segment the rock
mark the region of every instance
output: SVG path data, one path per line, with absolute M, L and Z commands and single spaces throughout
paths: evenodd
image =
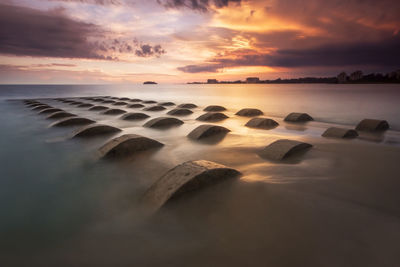
M 63 111 L 59 111 L 49 115 L 47 118 L 48 119 L 55 119 L 62 118 L 73 117 L 77 115 Z
M 27 106 L 32 108 L 38 106 L 45 105 L 43 103 L 37 102 L 35 103 L 26 104 Z
M 132 104 L 127 106 L 129 107 L 127 108 L 141 108 L 145 106 L 141 104 Z
M 84 127 L 78 129 L 72 134 L 72 138 L 77 137 L 90 137 L 115 133 L 119 132 L 122 130 L 121 129 L 107 125 L 99 124 L 89 124 L 91 125 L 83 126 Z
M 71 105 L 78 105 L 83 104 L 83 102 L 75 101 L 73 102 L 68 103 Z
M 172 102 L 163 102 L 158 105 L 163 106 L 173 106 L 176 104 Z
M 90 107 L 95 106 L 93 104 L 85 103 L 79 105 L 76 107 L 81 108 Z
M 357 131 L 350 129 L 341 128 L 335 127 L 329 127 L 322 135 L 323 137 L 340 138 L 354 138 L 358 136 L 358 135 Z
M 101 103 L 106 104 L 116 103 L 116 101 L 112 100 L 106 100 Z
M 309 114 L 305 113 L 300 113 L 294 112 L 289 114 L 285 117 L 284 121 L 291 122 L 301 122 L 312 121 L 313 119 Z
M 194 112 L 188 109 L 180 108 L 176 108 L 178 109 L 173 109 L 168 112 L 167 114 L 170 115 L 179 116 L 183 116 L 188 115 L 193 113 Z
M 135 153 L 151 149 L 158 148 L 163 146 L 163 144 L 155 140 L 138 135 L 132 134 L 126 134 L 111 140 L 104 145 L 99 149 L 99 153 L 101 158 L 116 158 L 133 155 Z
M 223 120 L 228 118 L 229 117 L 224 114 L 219 112 L 208 112 L 202 115 L 197 118 L 196 119 L 196 120 L 203 121 L 214 121 L 214 122 Z
M 104 106 L 94 106 L 89 109 L 91 111 L 100 111 L 109 109 L 108 107 Z
M 109 109 L 104 112 L 103 113 L 103 114 L 108 115 L 119 115 L 127 112 L 125 110 L 117 109 Z
M 61 102 L 66 103 L 72 103 L 76 101 L 72 100 L 68 100 L 68 99 Z
M 96 102 L 103 102 L 104 100 L 100 98 L 97 98 L 92 101 Z
M 116 97 L 111 97 L 111 99 L 118 100 L 120 98 Z
M 217 105 L 209 105 L 211 106 L 207 106 L 203 111 L 214 112 L 225 111 L 226 109 L 225 107 Z
M 197 107 L 197 105 L 190 103 L 183 103 L 185 104 L 181 104 L 177 107 L 179 108 L 192 109 Z
M 133 102 L 140 102 L 143 100 L 139 99 L 135 98 L 136 99 L 131 99 L 128 101 Z
M 176 166 L 162 176 L 147 190 L 142 199 L 143 203 L 150 208 L 152 212 L 156 211 L 171 199 L 175 199 L 187 193 L 200 190 L 201 189 L 229 178 L 235 178 L 241 175 L 239 171 L 214 162 L 203 160 L 198 160 L 196 161 L 189 161 Z
M 285 139 L 281 139 L 272 143 L 264 148 L 259 154 L 262 158 L 265 158 L 271 160 L 279 161 L 287 158 L 294 154 L 298 153 L 299 152 L 304 151 L 309 148 L 313 146 L 310 144 L 292 140 Z
M 50 127 L 55 127 L 68 126 L 72 126 L 83 125 L 92 124 L 96 122 L 94 121 L 86 118 L 78 117 L 68 117 L 70 118 L 65 118 L 61 120 L 57 121 L 50 125 Z
M 147 118 L 151 116 L 148 115 L 143 113 L 128 113 L 124 114 L 121 118 L 121 119 L 126 120 L 142 120 Z
M 37 106 L 31 109 L 34 111 L 42 110 L 50 108 L 53 108 L 51 106 L 43 104 L 44 105 Z
M 158 117 L 160 118 L 155 118 L 147 122 L 143 125 L 144 127 L 155 128 L 168 128 L 174 126 L 178 126 L 184 123 L 184 122 L 178 119 L 170 117 Z
M 111 105 L 118 106 L 123 106 L 129 104 L 125 102 L 116 102 Z
M 263 112 L 261 110 L 253 108 L 246 108 L 242 109 L 235 114 L 239 116 L 251 117 L 256 116 L 263 115 Z
M 244 125 L 251 128 L 266 129 L 271 129 L 276 127 L 280 124 L 274 120 L 267 118 L 252 118 Z
M 126 97 L 121 97 L 123 98 L 119 98 L 119 100 L 125 101 L 129 101 L 130 99 Z
M 41 110 L 38 114 L 46 114 L 53 113 L 61 111 L 63 111 L 63 110 L 56 108 L 49 108 Z
M 389 129 L 389 125 L 387 121 L 385 120 L 368 119 L 364 119 L 356 126 L 356 130 L 363 131 L 372 131 L 370 132 L 377 131 L 384 131 Z
M 155 106 L 147 107 L 142 110 L 149 111 L 161 111 L 166 109 L 165 107 L 158 105 Z
M 220 134 L 225 134 L 229 132 L 230 132 L 230 130 L 224 127 L 215 125 L 210 125 L 204 124 L 206 125 L 201 125 L 196 128 L 188 134 L 188 137 L 195 140 L 199 140 L 205 138 Z
M 152 100 L 148 100 L 146 101 L 142 101 L 142 103 L 149 104 L 154 104 L 158 102 Z

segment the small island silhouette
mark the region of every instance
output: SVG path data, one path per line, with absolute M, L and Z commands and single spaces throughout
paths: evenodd
M 146 81 L 142 84 L 158 84 L 156 82 L 152 81 Z

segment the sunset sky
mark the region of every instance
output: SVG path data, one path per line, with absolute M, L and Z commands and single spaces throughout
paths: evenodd
M 224 80 L 234 80 L 254 76 L 266 79 L 312 76 L 330 76 L 342 71 L 386 72 L 400 68 L 400 0 L 394 0 L 236 0 L 0 0 L 0 83 L 135 83 L 151 80 L 164 83 L 181 83 L 191 81 L 203 81 L 209 78 Z

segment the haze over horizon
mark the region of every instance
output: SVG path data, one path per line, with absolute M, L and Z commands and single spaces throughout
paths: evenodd
M 387 72 L 399 68 L 400 56 L 400 2 L 393 0 L 374 1 L 370 0 L 335 0 L 331 1 L 313 0 L 305 2 L 298 0 L 131 0 L 0 0 L 0 83 L 135 83 L 150 80 L 166 83 L 183 83 L 191 81 L 203 81 L 209 78 L 224 80 L 242 79 L 248 76 L 257 76 L 263 79 L 286 78 L 310 76 L 331 76 L 343 71 L 349 72 L 358 69 L 368 72 Z

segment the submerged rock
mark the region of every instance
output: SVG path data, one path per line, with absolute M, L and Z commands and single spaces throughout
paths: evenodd
M 179 108 L 192 109 L 197 107 L 198 106 L 192 103 L 183 103 L 185 104 L 181 104 L 177 107 Z
M 158 105 L 165 106 L 173 106 L 176 104 L 172 102 L 163 102 Z
M 91 137 L 96 136 L 103 135 L 120 132 L 122 130 L 121 129 L 107 125 L 99 124 L 91 124 L 89 125 L 81 127 L 83 128 L 78 129 L 72 134 L 72 138 L 77 137 Z
M 104 106 L 94 106 L 89 109 L 91 111 L 100 111 L 109 109 L 108 107 Z
M 155 106 L 147 107 L 142 110 L 149 111 L 161 111 L 166 109 L 165 107 L 158 105 Z
M 108 142 L 99 149 L 99 154 L 101 158 L 116 158 L 133 155 L 135 153 L 151 149 L 162 147 L 164 144 L 152 139 L 138 135 L 132 134 L 127 134 L 119 137 L 115 138 Z
M 215 125 L 211 125 L 205 124 L 206 125 L 201 125 L 196 128 L 188 134 L 188 137 L 195 140 L 199 140 L 205 138 L 220 134 L 225 134 L 229 132 L 230 132 L 230 130 L 224 127 Z
M 63 111 L 59 111 L 49 115 L 47 118 L 48 119 L 53 119 L 62 118 L 73 117 L 77 115 Z
M 53 113 L 61 111 L 63 111 L 63 110 L 56 108 L 49 108 L 41 110 L 38 114 L 46 114 Z
M 91 107 L 95 105 L 88 103 L 84 103 L 77 106 L 79 108 Z
M 52 108 L 54 107 L 48 105 L 42 104 L 44 105 L 37 106 L 31 109 L 34 111 L 42 110 Z
M 285 117 L 284 121 L 291 122 L 301 122 L 312 121 L 313 119 L 310 115 L 306 113 L 302 113 L 292 112 Z
M 94 121 L 86 118 L 78 117 L 68 117 L 70 118 L 65 118 L 61 120 L 57 121 L 50 125 L 50 127 L 54 127 L 71 126 L 83 125 L 92 124 L 96 122 Z
M 144 113 L 128 113 L 124 114 L 121 118 L 121 119 L 126 120 L 142 120 L 147 118 L 150 117 L 150 116 Z
M 271 129 L 276 127 L 280 124 L 274 120 L 267 118 L 252 118 L 244 125 L 251 128 L 264 129 Z
M 253 108 L 245 108 L 243 109 L 242 109 L 235 114 L 236 115 L 240 116 L 251 117 L 256 116 L 263 115 L 263 112 L 261 110 Z
M 167 128 L 175 126 L 178 126 L 184 123 L 184 122 L 178 119 L 170 117 L 158 117 L 160 118 L 155 118 L 147 122 L 143 125 L 144 127 L 155 128 Z
M 129 107 L 127 108 L 141 108 L 145 106 L 141 104 L 132 104 L 127 106 Z
M 214 112 L 225 111 L 226 109 L 225 107 L 217 105 L 209 105 L 211 106 L 207 106 L 206 109 L 205 107 L 203 111 Z
M 144 195 L 142 199 L 143 203 L 149 207 L 152 212 L 156 211 L 171 199 L 177 198 L 187 193 L 199 190 L 203 188 L 217 183 L 230 178 L 235 178 L 241 175 L 239 171 L 214 162 L 203 160 L 198 160 L 196 161 L 189 161 L 176 166 L 158 179 L 149 189 Z
M 389 129 L 389 123 L 385 120 L 368 119 L 364 119 L 356 126 L 356 130 L 363 131 L 372 131 L 370 132 L 377 131 L 384 131 Z
M 158 102 L 151 100 L 145 100 L 147 101 L 142 101 L 142 103 L 149 104 L 154 104 Z
M 196 119 L 196 120 L 203 121 L 213 121 L 215 122 L 223 120 L 228 118 L 229 117 L 224 114 L 219 112 L 208 112 L 202 115 L 197 118 Z
M 125 102 L 116 102 L 111 105 L 118 106 L 123 106 L 129 104 Z
M 358 136 L 358 135 L 357 131 L 350 129 L 341 128 L 335 127 L 329 127 L 322 135 L 323 137 L 340 138 L 354 138 Z
M 117 109 L 109 109 L 104 112 L 103 113 L 103 114 L 108 115 L 118 115 L 126 113 L 126 111 L 125 110 Z
M 259 154 L 262 158 L 265 158 L 271 160 L 279 161 L 287 158 L 293 155 L 302 151 L 304 151 L 313 146 L 310 144 L 292 140 L 285 139 L 281 139 L 272 143 L 264 148 Z
M 194 112 L 189 109 L 181 108 L 176 108 L 178 109 L 173 109 L 168 112 L 167 114 L 170 115 L 179 116 L 183 116 L 188 115 L 193 113 Z

